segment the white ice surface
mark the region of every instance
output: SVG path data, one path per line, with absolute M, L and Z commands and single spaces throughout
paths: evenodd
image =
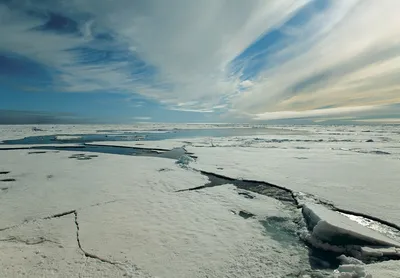
M 365 270 L 372 275 L 373 278 L 400 278 L 400 261 L 395 261 L 391 260 L 393 261 L 389 261 L 371 264 L 364 266 Z
M 366 272 L 365 268 L 363 266 L 359 265 L 341 265 L 336 271 L 336 275 L 333 276 L 336 278 L 373 278 L 371 274 Z
M 296 190 L 313 194 L 320 198 L 331 201 L 337 206 L 382 218 L 400 225 L 400 205 L 398 201 L 398 181 L 400 177 L 400 128 L 392 126 L 360 126 L 354 127 L 294 126 L 290 127 L 277 127 L 277 134 L 233 137 L 180 139 L 145 143 L 143 147 L 168 148 L 185 144 L 187 149 L 199 157 L 192 167 L 233 177 L 267 181 Z M 105 256 L 113 256 L 129 237 L 129 233 L 120 235 L 124 230 L 114 231 L 126 220 L 132 220 L 137 213 L 139 219 L 145 219 L 148 212 L 128 212 L 126 218 L 115 215 L 133 204 L 123 196 L 130 191 L 134 180 L 134 187 L 141 183 L 174 190 L 198 186 L 203 177 L 184 173 L 172 161 L 149 158 L 130 158 L 129 166 L 120 167 L 122 160 L 108 158 L 113 156 L 103 155 L 84 162 L 66 158 L 73 153 L 36 155 L 29 155 L 23 151 L 16 151 L 12 157 L 0 151 L 0 171 L 5 171 L 13 165 L 12 173 L 6 176 L 16 178 L 17 182 L 3 182 L 0 186 L 5 189 L 0 192 L 2 214 L 0 218 L 0 228 L 27 220 L 78 207 L 81 217 L 91 218 L 91 212 L 85 210 L 88 205 L 108 203 L 103 207 L 110 205 L 111 212 L 104 213 L 102 204 L 92 211 L 101 222 L 101 227 L 92 218 L 88 228 L 92 231 L 101 231 L 109 221 L 116 221 L 112 233 L 118 239 L 116 248 L 102 248 L 99 238 L 106 242 L 111 239 L 107 235 L 97 238 L 84 235 L 93 241 L 89 247 Z M 233 127 L 220 125 L 166 125 L 95 126 L 37 126 L 44 131 L 32 131 L 32 126 L 0 126 L 0 140 L 24 138 L 28 136 L 60 134 L 119 133 L 137 131 L 163 132 L 176 128 L 210 128 Z M 213 272 L 213 265 L 205 271 L 211 278 L 223 273 L 236 273 L 229 276 L 257 276 L 259 272 L 247 272 L 251 268 L 266 272 L 268 277 L 278 277 L 287 271 L 293 261 L 280 265 L 270 254 L 284 252 L 276 260 L 288 258 L 298 260 L 298 253 L 285 250 L 269 239 L 266 248 L 256 245 L 252 250 L 238 247 L 244 253 L 249 252 L 250 260 L 245 260 L 238 255 L 232 259 L 239 262 L 237 269 L 224 262 L 220 272 Z M 263 211 L 234 199 L 235 194 L 222 191 L 223 195 L 231 196 L 233 200 L 218 198 L 218 207 L 222 212 L 215 215 L 222 223 L 227 209 L 231 217 L 239 218 L 246 223 L 255 224 L 258 216 L 244 220 L 230 211 L 243 210 L 263 216 Z M 364 266 L 367 272 L 376 277 L 400 277 L 398 260 Z M 162 265 L 170 258 L 160 252 L 160 256 L 153 259 L 159 263 L 157 267 L 148 269 L 153 273 L 163 273 Z M 272 263 L 268 269 L 249 267 L 265 255 L 265 261 Z M 195 193 L 200 196 L 207 194 L 208 190 L 230 190 L 228 185 Z M 123 250 L 128 259 L 134 257 L 134 250 L 128 248 Z M 190 248 L 202 250 L 198 256 L 204 260 L 204 249 L 189 243 Z M 168 241 L 178 242 L 178 250 L 182 251 L 184 244 L 169 236 Z M 175 260 L 184 257 L 191 264 L 193 257 L 186 257 L 178 251 Z M 294 134 L 281 134 L 279 128 L 292 130 Z M 128 230 L 136 233 L 138 228 L 132 223 Z M 141 203 L 152 202 L 139 194 Z M 263 251 L 259 257 L 254 255 L 254 249 Z M 181 192 L 183 198 L 196 192 Z M 211 212 L 207 208 L 204 217 L 212 217 Z M 171 230 L 179 235 L 182 231 L 179 227 Z M 178 220 L 159 212 L 167 219 Z M 157 193 L 157 203 L 163 203 Z M 255 227 L 248 233 L 257 233 Z M 203 268 L 197 273 L 205 273 Z M 156 169 L 168 169 L 161 172 Z M 171 208 L 171 215 L 176 212 Z M 202 205 L 208 204 L 204 199 Z M 179 201 L 172 199 L 173 204 Z M 201 205 L 195 202 L 194 207 Z M 162 198 L 170 198 L 164 194 Z M 155 205 L 150 205 L 151 211 Z M 115 255 L 117 259 L 124 258 Z M 155 232 L 154 239 L 158 238 Z
M 115 203 L 102 207 L 92 207 L 80 214 L 81 225 L 82 229 L 81 237 L 86 246 L 95 253 L 104 256 L 112 253 L 114 259 L 120 260 L 128 258 L 158 277 L 280 277 L 291 272 L 288 268 L 300 263 L 298 254 L 296 250 L 284 250 L 278 243 L 263 235 L 260 223 L 252 219 L 245 220 L 231 212 L 232 209 L 245 209 L 254 213 L 253 206 L 247 206 L 239 201 L 242 197 L 233 192 L 233 188 L 227 187 L 194 192 L 182 192 L 167 196 L 154 191 L 139 190 L 130 202 Z M 272 204 L 267 203 L 262 213 L 270 215 L 282 215 L 279 209 Z M 99 231 L 97 225 L 99 218 L 106 227 Z
M 392 247 L 385 248 L 379 247 L 363 247 L 362 246 L 361 251 L 362 256 L 367 257 L 379 258 L 382 257 L 390 257 L 394 258 L 396 257 L 400 259 L 400 248 Z
M 67 135 L 59 135 L 55 137 L 55 139 L 61 141 L 76 140 L 82 138 L 81 136 Z
M 22 149 L 34 147 L 75 147 L 79 145 L 79 144 L 68 143 L 66 144 L 60 144 L 54 143 L 56 144 L 19 144 L 15 145 L 11 144 L 0 144 L 0 150 L 3 149 L 11 149 L 9 148 L 18 149 Z M 40 151 L 41 150 L 36 150 L 38 151 Z M 36 151 L 35 150 L 31 150 L 34 151 Z M 47 150 L 42 150 L 45 151 Z
M 329 200 L 339 207 L 368 214 L 400 225 L 400 208 L 398 184 L 400 177 L 400 159 L 395 159 L 389 156 L 360 154 L 328 149 L 292 149 L 270 148 L 236 147 L 232 148 L 224 147 L 193 147 L 187 146 L 187 150 L 199 157 L 191 166 L 197 169 L 213 172 L 234 178 L 238 178 L 270 182 L 293 190 L 313 194 L 322 199 Z
M 78 214 L 80 241 L 86 251 L 109 260 L 122 262 L 124 266 L 131 269 L 140 268 L 141 272 L 132 277 L 148 277 L 143 275 L 162 277 L 280 277 L 296 273 L 299 267 L 306 265 L 307 250 L 283 249 L 281 244 L 268 236 L 257 218 L 269 216 L 286 217 L 280 203 L 267 197 L 254 194 L 255 198 L 251 201 L 240 195 L 234 187 L 229 185 L 200 191 L 175 192 L 176 190 L 190 188 L 206 183 L 207 179 L 199 174 L 177 167 L 172 160 L 156 158 L 122 156 L 101 154 L 96 158 L 81 161 L 69 158 L 73 152 L 47 153 L 33 156 L 22 150 L 0 152 L 0 171 L 11 171 L 1 177 L 14 178 L 15 182 L 4 182 L 0 194 L 0 229 L 17 226 L 6 231 L 5 239 L 15 235 L 29 239 L 36 231 L 34 220 L 75 209 Z M 53 256 L 52 260 L 41 258 L 43 270 L 38 269 L 35 252 L 27 251 L 32 246 L 10 241 L 6 250 L 9 259 L 0 260 L 0 269 L 7 270 L 6 275 L 18 277 L 23 258 L 28 256 L 27 268 L 32 277 L 42 277 L 51 271 L 59 272 L 61 277 L 75 277 L 67 274 L 76 271 L 75 278 L 83 258 L 60 254 L 50 243 L 41 243 L 34 246 L 47 256 Z M 67 229 L 60 229 L 70 236 L 76 236 L 70 216 L 58 218 L 69 222 Z M 63 236 L 52 236 L 53 231 L 53 226 L 42 228 L 44 236 L 58 242 Z M 245 219 L 231 212 L 241 210 L 256 214 L 254 218 Z M 63 264 L 56 266 L 59 260 L 70 265 L 71 269 L 64 273 Z M 83 277 L 101 277 L 95 270 Z M 108 274 L 102 277 L 121 277 L 119 272 Z M 54 219 L 48 219 L 46 223 L 53 223 Z
M 155 149 L 171 150 L 171 149 L 175 148 L 179 148 L 185 146 L 184 140 L 179 139 L 181 140 L 170 139 L 172 140 L 150 141 L 98 141 L 90 143 L 87 143 L 87 145 L 108 146 L 132 147 L 134 148 Z
M 152 133 L 157 132 L 163 132 L 182 129 L 208 129 L 239 128 L 252 128 L 253 126 L 246 124 L 188 124 L 180 123 L 182 124 L 158 123 L 137 123 L 139 124 L 121 125 L 114 124 L 108 125 L 49 125 L 0 125 L 0 142 L 4 140 L 19 139 L 30 136 L 39 136 L 60 134 L 64 135 L 87 134 L 104 134 L 113 133 L 138 132 L 138 133 L 147 132 Z M 276 129 L 282 129 L 282 127 L 272 127 L 271 130 Z
M 334 272 L 336 272 L 333 278 L 400 278 L 400 261 L 396 261 L 390 260 L 392 261 L 388 261 L 382 262 L 369 264 L 360 266 L 361 265 L 344 265 Z
M 322 205 L 312 204 L 305 204 L 302 209 L 304 217 L 313 225 L 312 236 L 324 242 L 331 243 L 332 240 L 338 237 L 349 237 L 367 242 L 367 245 L 371 245 L 393 247 L 400 247 L 400 243 L 393 240 L 376 231 L 365 227 L 337 212 L 328 209 Z
M 344 265 L 352 264 L 357 265 L 364 265 L 364 263 L 362 261 L 352 257 L 348 256 L 341 254 L 343 255 L 341 255 L 337 257 L 343 266 Z
M 135 186 L 146 186 L 154 184 L 160 184 L 159 189 L 165 191 L 173 191 L 201 185 L 207 182 L 207 178 L 199 174 L 181 169 L 175 165 L 173 160 L 157 158 L 122 156 L 102 154 L 90 160 L 78 160 L 70 157 L 76 152 L 62 152 L 58 153 L 52 152 L 34 155 L 28 154 L 29 150 L 18 150 L 14 151 L 0 151 L 0 171 L 12 171 L 6 175 L 1 175 L 1 178 L 15 178 L 15 182 L 2 182 L 0 186 L 7 186 L 8 190 L 0 193 L 2 215 L 0 219 L 0 229 L 4 227 L 18 224 L 27 219 L 33 219 L 87 206 L 106 201 L 124 199 L 126 189 L 130 190 Z M 158 169 L 168 169 L 159 173 Z M 83 153 L 78 150 L 76 154 Z
M 205 190 L 199 191 L 202 195 L 208 196 L 208 198 L 218 201 L 225 206 L 231 211 L 237 212 L 242 211 L 248 212 L 255 215 L 255 218 L 263 220 L 267 217 L 272 216 L 277 216 L 283 218 L 290 218 L 290 215 L 286 211 L 284 207 L 281 202 L 269 197 L 249 191 L 238 189 L 235 186 L 227 184 L 221 186 L 209 188 Z M 253 198 L 251 199 L 244 197 L 237 198 L 239 193 L 247 193 L 245 194 Z
M 73 215 L 69 215 L 63 217 L 50 220 L 40 220 L 23 225 L 4 231 L 0 231 L 0 277 L 75 277 L 121 277 L 125 273 L 116 266 L 104 263 L 94 259 L 86 258 L 77 245 L 75 221 Z

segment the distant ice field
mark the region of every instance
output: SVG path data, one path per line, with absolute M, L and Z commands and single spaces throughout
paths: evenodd
M 1 275 L 18 277 L 24 267 L 23 257 L 29 258 L 24 274 L 33 277 L 48 275 L 59 261 L 71 261 L 76 269 L 82 269 L 80 260 L 89 258 L 93 269 L 99 263 L 106 263 L 101 272 L 117 277 L 400 277 L 400 223 L 399 182 L 400 178 L 400 126 L 278 126 L 210 124 L 194 125 L 151 124 L 132 126 L 0 126 L 0 208 L 3 213 L 0 217 L 0 246 L 5 252 L 14 254 L 13 259 L 0 262 Z M 94 272 L 71 272 L 61 265 L 58 270 L 70 277 L 100 277 Z M 45 266 L 41 273 L 37 268 L 39 262 L 35 260 L 36 246 L 52 261 L 44 259 Z M 57 242 L 72 252 L 66 257 L 55 249 L 52 242 Z M 66 226 L 77 233 L 78 245 L 68 234 L 60 232 Z

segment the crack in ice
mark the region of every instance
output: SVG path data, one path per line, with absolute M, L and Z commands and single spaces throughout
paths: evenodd
M 177 190 L 176 192 L 193 191 L 204 189 L 206 188 L 219 186 L 227 184 L 232 184 L 238 188 L 243 189 L 264 195 L 275 199 L 287 204 L 288 203 L 297 207 L 299 207 L 299 203 L 295 196 L 295 194 L 292 190 L 276 185 L 267 182 L 261 181 L 238 179 L 233 178 L 210 172 L 208 172 L 191 168 L 191 169 L 200 173 L 205 176 L 209 179 L 208 183 L 204 185 L 186 189 Z
M 17 242 L 22 243 L 28 245 L 36 245 L 41 244 L 46 242 L 50 242 L 55 244 L 59 244 L 60 243 L 44 238 L 45 237 L 40 237 L 35 240 L 23 240 L 14 236 L 10 236 L 10 237 L 4 239 L 0 239 L 0 241 L 7 242 Z
M 23 223 L 0 229 L 0 231 L 3 231 L 19 227 L 28 223 L 33 222 L 39 220 L 51 220 L 51 219 L 64 217 L 70 215 L 74 215 L 74 223 L 76 230 L 76 239 L 77 245 L 79 249 L 83 254 L 87 258 L 95 259 L 103 263 L 106 263 L 114 266 L 125 272 L 124 276 L 131 277 L 130 272 L 134 271 L 136 272 L 142 270 L 133 264 L 128 264 L 116 261 L 109 260 L 87 251 L 83 248 L 79 233 L 80 231 L 80 227 L 78 219 L 78 210 L 74 209 L 75 210 L 71 210 L 55 214 L 46 217 L 34 219 L 28 221 L 24 221 Z M 38 241 L 21 240 L 13 236 L 8 237 L 10 238 L 0 239 L 0 241 L 17 242 L 23 243 L 27 245 L 34 245 L 41 244 L 45 242 L 50 242 L 54 243 L 59 244 L 59 243 L 49 240 L 43 237 L 39 237 Z M 119 201 L 118 199 L 92 205 L 90 207 L 102 205 Z M 151 277 L 150 275 L 144 274 L 143 272 L 143 277 Z

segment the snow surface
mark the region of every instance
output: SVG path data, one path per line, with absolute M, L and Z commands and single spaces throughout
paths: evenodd
M 106 264 L 94 259 L 89 258 L 85 258 L 84 254 L 78 249 L 76 238 L 76 231 L 73 214 L 63 217 L 50 220 L 39 220 L 4 231 L 0 231 L 0 277 L 104 277 L 122 277 L 124 273 L 122 270 L 112 265 Z
M 258 221 L 251 219 L 245 220 L 230 211 L 238 209 L 245 209 L 250 212 L 257 213 L 261 208 L 240 202 L 241 198 L 235 191 L 233 187 L 221 187 L 199 192 L 181 192 L 170 196 L 166 198 L 155 192 L 149 195 L 141 190 L 132 200 L 136 207 L 126 210 L 133 202 L 123 203 L 115 203 L 102 207 L 92 207 L 82 213 L 80 217 L 82 224 L 82 238 L 86 246 L 95 253 L 103 255 L 114 254 L 113 258 L 120 260 L 127 257 L 145 269 L 151 270 L 151 274 L 162 277 L 280 277 L 292 273 L 290 269 L 301 263 L 300 257 L 297 250 L 283 250 L 278 242 L 272 240 L 263 234 Z M 261 211 L 263 216 L 267 215 L 271 216 L 282 215 L 281 210 L 275 202 L 265 204 Z M 98 232 L 97 219 L 101 219 L 109 225 Z M 123 209 L 123 214 L 117 213 Z
M 269 148 L 236 147 L 232 148 L 224 147 L 195 147 L 187 146 L 186 149 L 198 157 L 195 163 L 190 164 L 193 168 L 206 171 L 213 172 L 234 178 L 264 181 L 278 185 L 297 191 L 315 195 L 319 198 L 331 201 L 338 207 L 374 216 L 400 225 L 400 207 L 398 185 L 400 178 L 400 159 L 395 159 L 389 156 L 370 155 L 353 153 L 344 153 L 338 150 L 324 149 L 291 149 Z
M 368 273 L 372 275 L 373 278 L 399 278 L 400 276 L 400 261 L 394 261 L 393 260 L 389 261 L 371 264 L 364 266 L 364 268 Z
M 54 138 L 57 140 L 62 141 L 75 140 L 83 138 L 81 136 L 67 135 L 59 135 Z
M 0 261 L 1 276 L 19 276 L 24 271 L 32 277 L 65 272 L 68 277 L 78 277 L 82 261 L 96 269 L 100 261 L 85 258 L 74 243 L 73 247 L 78 256 L 58 254 L 49 241 L 31 245 L 39 236 L 32 231 L 43 230 L 41 237 L 63 241 L 66 236 L 51 235 L 55 220 L 70 222 L 72 215 L 43 220 L 47 216 L 72 210 L 78 213 L 81 242 L 85 250 L 108 260 L 122 262 L 123 272 L 112 264 L 101 263 L 105 276 L 120 277 L 122 273 L 138 277 L 299 277 L 299 268 L 309 265 L 305 248 L 289 248 L 263 227 L 260 221 L 267 218 L 292 219 L 294 213 L 275 200 L 249 192 L 254 199 L 245 198 L 234 186 L 227 185 L 196 191 L 175 192 L 205 184 L 208 180 L 198 172 L 190 171 L 190 167 L 231 177 L 270 182 L 302 193 L 302 202 L 321 200 L 333 203 L 337 207 L 374 216 L 400 225 L 400 204 L 398 200 L 398 182 L 400 178 L 400 126 L 277 126 L 270 129 L 272 133 L 264 135 L 224 137 L 182 138 L 172 140 L 129 142 L 99 142 L 105 144 L 146 148 L 170 149 L 183 146 L 199 158 L 190 162 L 188 169 L 179 168 L 173 160 L 145 157 L 132 157 L 101 154 L 89 160 L 69 159 L 74 152 L 66 152 L 29 155 L 27 150 L 0 151 L 0 172 L 11 172 L 0 177 L 6 180 L 0 183 L 0 229 L 17 226 L 0 232 L 0 244 L 7 254 L 13 254 L 9 259 Z M 147 125 L 36 126 L 40 131 L 30 126 L 0 126 L 0 140 L 42 135 L 69 135 L 97 133 L 152 132 L 166 132 L 176 129 L 211 128 L 231 128 L 235 125 L 184 125 L 151 124 Z M 331 216 L 332 212 L 313 208 L 321 219 L 316 234 L 327 236 L 334 231 L 381 242 L 393 241 L 378 233 L 368 231 L 343 216 Z M 399 277 L 400 261 L 393 261 L 353 266 L 357 261 L 349 258 L 342 260 L 343 266 L 336 271 L 335 277 Z M 359 250 L 364 257 L 396 257 L 400 248 L 362 246 Z M 45 259 L 36 262 L 38 255 L 33 247 L 52 255 L 54 260 Z M 55 266 L 58 261 L 69 262 L 73 271 Z M 94 271 L 81 272 L 83 277 L 100 277 Z M 237 125 L 238 128 L 258 129 L 266 126 Z M 28 257 L 27 269 L 21 271 L 23 257 Z M 240 217 L 240 211 L 251 216 L 246 219 Z M 44 228 L 29 226 L 39 222 Z M 320 241 L 322 247 L 330 245 Z M 41 273 L 39 265 L 45 265 Z
M 360 266 L 361 265 L 343 265 L 335 271 L 334 278 L 394 278 L 400 278 L 400 261 L 396 261 L 390 260 L 392 261 L 388 261 L 382 262 L 369 264 Z
M 132 186 L 143 186 L 147 187 L 153 184 L 160 184 L 160 190 L 174 191 L 204 184 L 208 181 L 206 177 L 194 172 L 190 172 L 176 167 L 173 160 L 147 157 L 135 157 L 100 154 L 91 160 L 80 160 L 69 158 L 74 154 L 82 153 L 81 151 L 73 152 L 49 152 L 41 154 L 30 155 L 28 150 L 18 150 L 14 151 L 0 151 L 0 171 L 12 171 L 6 175 L 1 175 L 1 179 L 6 178 L 13 178 L 17 181 L 4 183 L 0 185 L 9 187 L 7 191 L 0 192 L 2 216 L 0 220 L 0 228 L 18 224 L 27 219 L 34 219 L 106 201 L 124 199 L 126 194 L 122 189 L 132 190 Z M 168 169 L 159 173 L 160 169 Z
M 171 150 L 175 148 L 179 148 L 185 146 L 184 140 L 166 139 L 168 140 L 154 141 L 123 141 L 119 142 L 113 141 L 98 141 L 90 143 L 86 143 L 86 145 L 105 146 L 109 146 L 130 147 L 137 148 L 150 149 L 154 149 Z
M 298 273 L 301 268 L 307 268 L 307 249 L 283 249 L 281 243 L 268 236 L 258 219 L 266 217 L 289 217 L 282 204 L 273 199 L 251 193 L 254 198 L 250 200 L 239 194 L 235 187 L 228 185 L 200 191 L 175 192 L 181 189 L 191 188 L 206 183 L 207 179 L 198 173 L 179 168 L 173 160 L 147 157 L 133 157 L 101 154 L 96 158 L 81 161 L 68 158 L 72 152 L 46 153 L 32 156 L 25 150 L 1 151 L 0 160 L 0 171 L 11 171 L 1 177 L 16 179 L 1 184 L 5 189 L 0 192 L 1 205 L 0 236 L 8 241 L 0 242 L 7 253 L 0 262 L 0 268 L 7 277 L 21 277 L 22 264 L 29 277 L 51 276 L 53 272 L 63 277 L 78 277 L 80 272 L 85 277 L 100 277 L 96 269 L 87 274 L 80 266 L 87 261 L 77 249 L 76 243 L 72 248 L 72 238 L 76 236 L 73 219 L 68 215 L 57 218 L 42 219 L 55 214 L 76 210 L 80 242 L 85 251 L 110 261 L 122 262 L 123 272 L 136 277 L 281 277 Z M 122 277 L 120 269 L 104 262 L 98 270 L 105 268 L 104 277 Z M 246 211 L 256 216 L 252 218 L 244 219 L 238 215 L 237 211 Z M 51 240 L 31 245 L 39 236 Z M 94 267 L 98 262 L 90 260 Z M 71 268 L 66 270 L 63 265 L 67 265 Z
M 341 265 L 337 270 L 337 274 L 339 275 L 335 275 L 335 277 L 340 278 L 372 278 L 372 275 L 366 272 L 364 267 L 359 265 Z
M 312 229 L 312 237 L 314 237 L 318 240 L 334 245 L 338 245 L 337 241 L 347 238 L 352 242 L 355 242 L 359 240 L 365 242 L 364 245 L 373 246 L 400 247 L 400 242 L 397 242 L 387 237 L 380 233 L 365 227 L 337 212 L 328 209 L 322 205 L 312 204 L 305 204 L 302 209 L 303 214 L 310 225 Z
M 54 143 L 56 144 L 20 144 L 16 145 L 10 144 L 0 144 L 0 150 L 5 149 L 24 149 L 34 147 L 75 147 L 80 145 L 78 144 L 71 143 L 65 144 L 60 144 Z M 47 151 L 45 150 L 44 150 L 42 151 Z M 38 151 L 40 151 L 39 149 Z
M 145 132 L 153 133 L 168 132 L 173 130 L 190 129 L 212 129 L 235 128 L 246 128 L 246 129 L 255 127 L 256 126 L 245 124 L 197 124 L 191 123 L 193 124 L 147 123 L 137 123 L 139 124 L 123 125 L 112 124 L 110 125 L 52 125 L 0 125 L 0 142 L 4 140 L 18 139 L 30 136 L 36 136 L 53 135 L 57 134 L 62 135 L 91 134 L 106 134 L 115 133 L 136 132 L 140 133 Z M 284 127 L 275 126 L 270 129 L 283 129 Z

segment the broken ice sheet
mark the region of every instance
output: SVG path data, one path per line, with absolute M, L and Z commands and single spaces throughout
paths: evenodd
M 378 232 L 363 226 L 339 213 L 330 210 L 320 205 L 312 204 L 304 204 L 302 211 L 308 226 L 311 232 L 311 236 L 308 242 L 318 248 L 322 248 L 336 252 L 351 252 L 350 248 L 353 246 L 369 246 L 392 247 L 400 247 L 400 243 Z

